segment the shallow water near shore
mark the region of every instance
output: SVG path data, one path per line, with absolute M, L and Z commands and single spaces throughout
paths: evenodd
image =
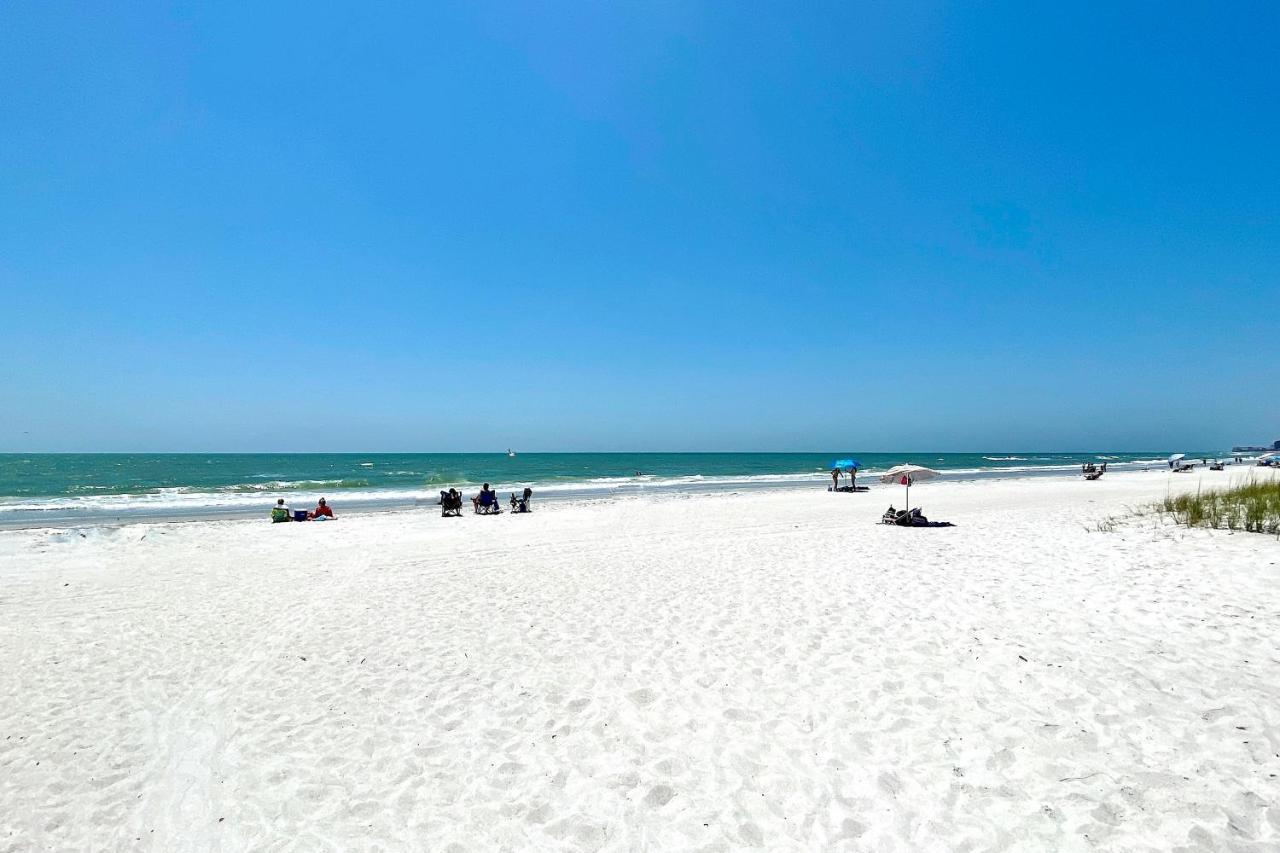
M 860 475 L 868 480 L 896 463 L 912 462 L 935 468 L 949 478 L 1073 474 L 1083 463 L 1104 463 L 1121 470 L 1163 465 L 1167 452 L 1115 453 L 1008 452 L 953 453 L 930 451 L 867 453 L 833 451 L 826 453 L 534 453 L 509 456 L 505 453 L 337 454 L 0 454 L 0 527 L 128 520 L 240 516 L 257 512 L 281 496 L 302 506 L 322 495 L 349 511 L 401 508 L 435 500 L 440 490 L 454 487 L 473 491 L 481 482 L 492 482 L 500 492 L 531 486 L 541 498 L 698 490 L 823 485 L 834 460 L 853 457 L 863 465 Z M 1215 458 L 1222 451 L 1188 453 L 1189 458 Z

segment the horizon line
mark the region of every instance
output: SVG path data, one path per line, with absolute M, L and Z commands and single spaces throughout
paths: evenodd
M 1100 448 L 1062 449 L 1047 448 L 1025 449 L 992 448 L 957 450 L 953 449 L 911 449 L 839 451 L 828 450 L 542 450 L 520 451 L 515 456 L 552 455 L 659 455 L 749 455 L 768 454 L 829 455 L 833 453 L 906 454 L 1054 453 L 1075 455 L 1100 452 L 1135 454 L 1142 453 L 1163 453 L 1164 449 L 1143 448 L 1139 449 Z M 279 450 L 0 450 L 0 455 L 194 455 L 219 456 L 246 455 L 340 455 L 359 456 L 396 455 L 489 455 L 508 456 L 505 450 Z M 1262 450 L 1272 449 L 1258 446 Z

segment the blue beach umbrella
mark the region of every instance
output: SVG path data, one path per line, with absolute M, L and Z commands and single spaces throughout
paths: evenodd
M 853 480 L 862 463 L 855 459 L 846 458 L 834 461 L 829 467 L 833 472 L 848 471 L 852 480 L 855 486 L 857 482 Z M 838 480 L 833 486 L 833 488 L 838 488 Z

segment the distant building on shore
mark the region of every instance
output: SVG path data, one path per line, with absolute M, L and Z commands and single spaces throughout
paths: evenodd
M 1280 440 L 1275 440 L 1270 447 L 1264 446 L 1237 446 L 1232 448 L 1233 453 L 1280 451 Z

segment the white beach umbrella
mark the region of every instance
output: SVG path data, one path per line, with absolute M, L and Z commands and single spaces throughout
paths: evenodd
M 1168 459 L 1168 464 L 1170 468 L 1176 467 L 1174 465 L 1185 457 L 1185 453 L 1177 453 L 1171 455 Z
M 932 479 L 941 476 L 938 471 L 921 466 L 910 464 L 903 464 L 891 468 L 879 477 L 881 482 L 890 484 L 895 483 L 904 485 L 906 489 L 906 509 L 909 510 L 909 488 L 914 482 Z

